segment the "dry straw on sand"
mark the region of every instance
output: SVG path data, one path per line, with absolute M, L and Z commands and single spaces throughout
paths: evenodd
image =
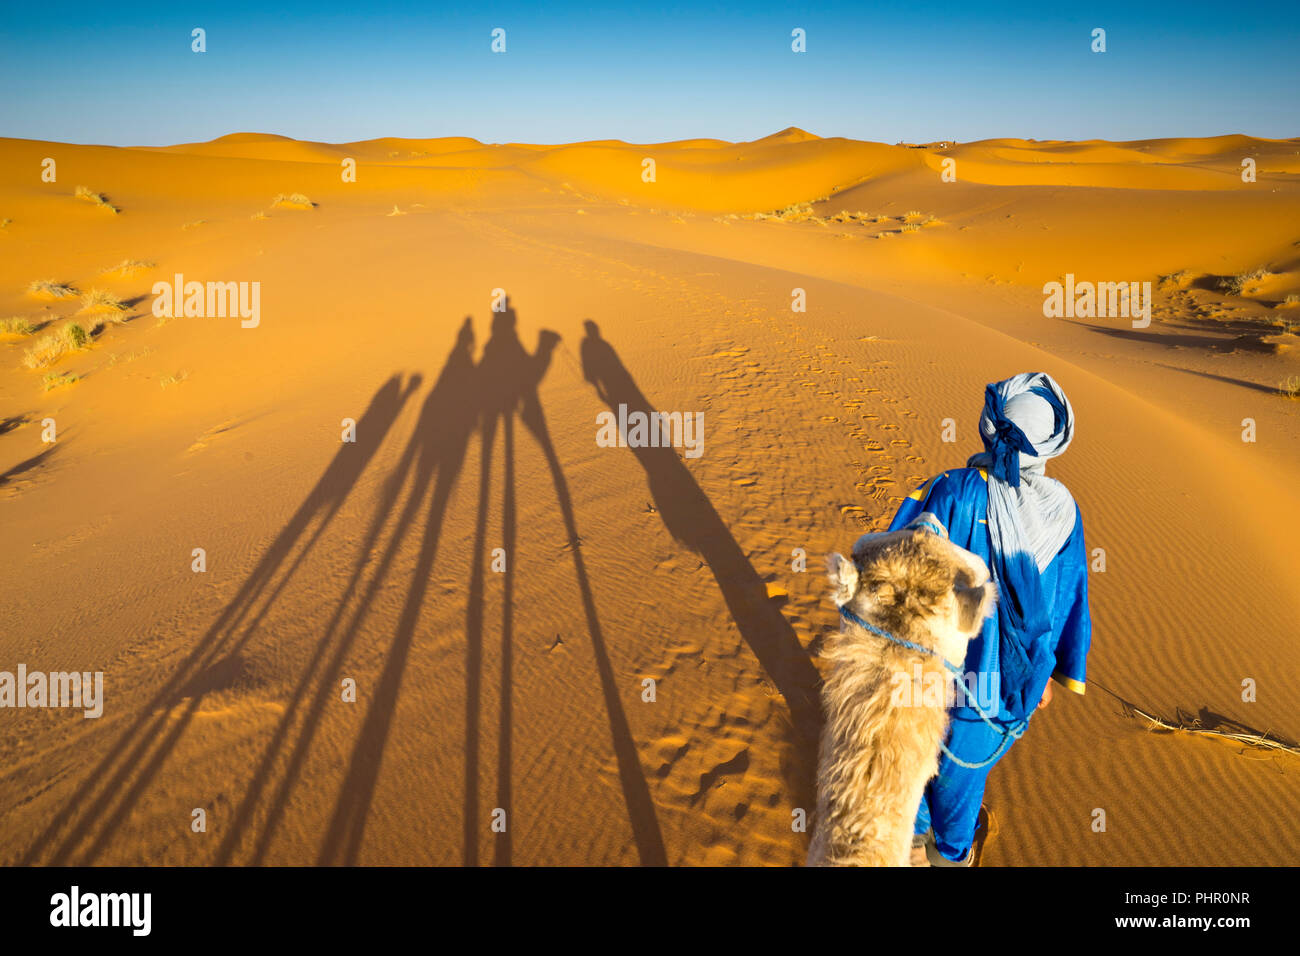
M 284 194 L 282 193 L 276 196 L 272 203 L 273 206 L 281 208 L 300 210 L 310 210 L 314 208 L 316 204 L 308 197 L 301 193 Z
M 31 282 L 27 290 L 28 294 L 38 298 L 55 300 L 75 297 L 78 293 L 74 286 L 48 279 L 42 279 Z
M 36 331 L 36 325 L 24 316 L 13 316 L 0 319 L 0 335 L 24 336 L 32 334 Z
M 1300 755 L 1300 745 L 1271 736 L 1269 731 L 1259 731 L 1245 727 L 1225 718 L 1218 718 L 1203 711 L 1203 716 L 1194 717 L 1179 710 L 1173 720 L 1149 713 L 1094 680 L 1090 682 L 1119 702 L 1125 716 L 1142 718 L 1146 720 L 1150 729 L 1212 737 L 1238 742 L 1254 748 Z M 1207 721 L 1213 721 L 1209 727 Z
M 1263 267 L 1258 268 L 1221 279 L 1217 286 L 1229 295 L 1241 295 L 1250 287 L 1259 281 L 1270 276 L 1269 270 Z
M 128 307 L 126 303 L 112 294 L 100 289 L 93 289 L 82 296 L 82 305 L 79 314 L 96 315 L 118 319 L 128 311 Z
M 78 185 L 74 193 L 75 198 L 89 202 L 102 210 L 115 214 L 120 211 L 117 207 L 110 203 L 104 195 L 94 191 L 82 185 Z
M 89 330 L 81 323 L 71 322 L 44 335 L 25 351 L 22 361 L 23 366 L 30 369 L 39 369 L 53 364 L 66 355 L 86 346 L 92 334 L 100 326 L 96 325 Z
M 125 259 L 118 264 L 102 270 L 101 275 L 112 278 L 129 278 L 155 267 L 154 261 Z

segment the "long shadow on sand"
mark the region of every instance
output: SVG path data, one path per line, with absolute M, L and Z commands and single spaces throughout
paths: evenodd
M 765 584 L 702 489 L 673 447 L 632 447 L 632 451 L 645 471 L 656 508 L 671 536 L 699 554 L 711 570 L 740 633 L 789 706 L 798 753 L 814 753 L 820 724 L 819 675 L 787 620 L 767 594 Z M 583 375 L 595 388 L 598 395 L 616 414 L 620 405 L 649 415 L 657 410 L 643 394 L 611 345 L 603 338 L 596 323 L 588 319 L 581 349 Z
M 1076 325 L 1081 326 L 1097 333 L 1120 339 L 1162 346 L 1171 349 L 1180 348 L 1197 349 L 1226 354 L 1234 352 L 1253 352 L 1269 354 L 1273 351 L 1273 347 L 1260 341 L 1261 337 L 1277 331 L 1272 329 L 1253 328 L 1251 333 L 1240 333 L 1230 338 L 1233 330 L 1228 328 L 1218 329 L 1203 328 L 1171 323 L 1161 323 L 1158 327 L 1147 330 L 1106 326 L 1080 321 L 1071 321 Z
M 416 426 L 392 473 L 387 477 L 353 571 L 258 766 L 217 855 L 217 863 L 230 863 L 238 850 L 251 840 L 251 863 L 263 863 L 291 797 L 348 658 L 410 532 L 422 526 L 415 567 L 392 640 L 355 745 L 332 818 L 318 855 L 317 863 L 356 862 L 403 675 L 434 566 L 445 515 L 475 422 L 476 371 L 473 359 L 474 338 L 471 319 L 466 318 L 441 373 L 424 401 Z M 264 802 L 263 795 L 304 703 L 307 709 L 274 793 Z M 372 567 L 369 559 L 390 524 L 393 530 L 380 558 Z M 254 813 L 265 802 L 264 819 L 257 821 Z M 369 584 L 361 590 L 366 571 L 370 573 Z M 398 503 L 409 484 L 404 505 Z
M 516 525 L 514 420 L 517 415 L 544 452 L 569 540 L 633 835 L 642 864 L 664 864 L 666 859 L 655 810 L 617 690 L 582 551 L 571 498 L 536 391 L 560 337 L 542 331 L 536 352 L 529 353 L 518 339 L 513 309 L 494 316 L 492 335 L 476 365 L 472 321 L 467 318 L 394 469 L 385 480 L 351 572 L 302 669 L 230 819 L 222 821 L 214 863 L 265 863 L 348 660 L 409 538 L 418 533 L 413 572 L 365 714 L 316 857 L 319 864 L 357 863 L 407 664 L 428 592 L 448 505 L 476 427 L 483 446 L 466 627 L 466 723 L 464 863 L 478 863 L 479 741 L 483 655 L 484 591 L 491 469 L 498 428 L 504 443 L 503 545 L 509 557 L 505 577 L 496 805 L 510 811 L 512 791 L 511 700 Z M 344 445 L 233 599 L 180 666 L 118 737 L 94 769 L 30 847 L 21 862 L 94 863 L 157 776 L 207 696 L 237 682 L 243 666 L 241 656 L 374 457 L 420 380 L 393 377 L 378 391 L 356 427 L 357 443 Z M 508 834 L 494 834 L 495 863 L 510 864 L 513 850 Z
M 1161 363 L 1155 363 L 1161 367 L 1213 380 L 1272 395 L 1279 395 L 1279 391 L 1276 387 L 1272 387 L 1258 383 L 1202 371 Z
M 492 336 L 486 344 L 480 364 L 483 409 L 479 496 L 466 626 L 467 732 L 464 821 L 464 864 L 477 864 L 478 725 L 481 682 L 486 554 L 486 518 L 496 429 L 503 430 L 503 542 L 507 560 L 503 586 L 503 620 L 501 650 L 501 681 L 496 806 L 511 812 L 511 700 L 515 549 L 516 537 L 515 436 L 514 421 L 516 414 L 545 456 L 564 524 L 593 651 L 621 785 L 640 861 L 644 865 L 666 865 L 667 859 L 654 806 L 618 690 L 583 551 L 571 495 L 537 393 L 560 337 L 552 331 L 541 331 L 536 352 L 529 354 L 518 338 L 516 313 L 511 309 L 494 317 Z M 511 863 L 512 846 L 507 832 L 496 836 L 494 862 L 501 866 Z
M 92 863 L 147 788 L 191 721 L 207 693 L 226 685 L 230 675 L 240 672 L 240 654 L 256 632 L 261 619 L 330 524 L 418 384 L 418 377 L 406 383 L 394 375 L 378 390 L 358 423 L 356 443 L 343 444 L 316 484 L 231 601 L 175 673 L 162 684 L 19 860 L 24 864 L 35 863 L 48 851 L 46 862 L 58 865 L 70 862 L 84 843 L 90 842 L 76 862 Z M 172 712 L 179 699 L 186 701 L 178 714 Z M 302 541 L 297 557 L 289 560 Z

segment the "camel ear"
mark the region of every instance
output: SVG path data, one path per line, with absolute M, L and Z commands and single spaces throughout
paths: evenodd
M 828 576 L 833 587 L 832 598 L 837 606 L 843 606 L 849 602 L 857 592 L 858 586 L 858 574 L 857 569 L 853 562 L 837 553 L 833 553 L 827 559 Z
M 992 581 L 986 581 L 983 585 L 971 588 L 957 586 L 955 590 L 957 609 L 957 621 L 959 632 L 968 637 L 973 636 L 981 630 L 984 620 L 995 612 L 997 600 L 997 589 Z

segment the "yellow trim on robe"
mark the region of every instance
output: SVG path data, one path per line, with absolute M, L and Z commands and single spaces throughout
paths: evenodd
M 1084 682 L 1078 681 L 1068 677 L 1059 671 L 1057 671 L 1051 676 L 1069 690 L 1080 695 L 1084 695 L 1086 691 L 1086 686 Z
M 908 495 L 908 498 L 914 500 L 923 500 L 931 487 L 940 475 L 936 475 L 930 479 L 923 485 Z
M 923 485 L 906 496 L 910 499 L 919 501 L 924 499 L 930 488 L 938 478 L 943 476 L 947 472 L 934 476 Z M 986 470 L 981 468 L 979 471 L 983 480 L 988 481 L 988 475 Z

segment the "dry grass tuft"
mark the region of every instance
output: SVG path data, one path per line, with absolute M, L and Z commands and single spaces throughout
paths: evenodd
M 57 372 L 47 372 L 43 378 L 43 390 L 47 392 L 53 389 L 61 386 L 73 384 L 80 380 L 78 375 L 68 372 L 59 373 Z
M 152 261 L 126 259 L 116 265 L 102 270 L 101 275 L 112 278 L 130 278 L 142 272 L 155 268 L 156 264 Z
M 1158 278 L 1157 288 L 1164 290 L 1180 290 L 1186 288 L 1190 282 L 1192 277 L 1189 271 L 1185 270 L 1179 270 L 1172 273 L 1159 275 Z
M 769 212 L 759 212 L 744 218 L 757 221 L 775 220 L 782 222 L 810 222 L 822 225 L 827 225 L 827 220 L 815 214 L 812 204 L 808 202 L 802 202 L 789 205 L 781 209 Z
M 78 314 L 95 315 L 107 317 L 121 321 L 128 309 L 127 304 L 117 297 L 105 291 L 98 289 L 93 289 L 82 296 L 82 307 Z
M 14 316 L 0 319 L 0 334 L 15 336 L 25 336 L 35 333 L 37 326 L 24 316 Z
M 83 348 L 88 344 L 93 330 L 97 330 L 98 324 L 89 331 L 80 323 L 71 322 L 61 328 L 45 334 L 27 349 L 22 360 L 22 366 L 31 369 L 39 369 L 53 364 L 69 353 Z
M 94 191 L 82 185 L 78 185 L 75 190 L 74 194 L 75 198 L 92 203 L 96 207 L 114 214 L 120 211 L 117 207 L 111 204 L 103 194 Z
M 1300 397 L 1300 376 L 1291 376 L 1279 383 L 1278 389 L 1280 393 L 1288 398 L 1293 399 Z
M 311 210 L 317 205 L 308 197 L 301 193 L 285 194 L 281 193 L 276 196 L 272 203 L 274 207 L 299 210 Z
M 1223 278 L 1218 282 L 1218 287 L 1231 295 L 1241 295 L 1250 287 L 1259 281 L 1273 274 L 1266 267 L 1258 267 L 1254 270 Z
M 33 281 L 27 288 L 28 294 L 38 298 L 56 300 L 75 297 L 78 293 L 74 286 L 47 279 Z

